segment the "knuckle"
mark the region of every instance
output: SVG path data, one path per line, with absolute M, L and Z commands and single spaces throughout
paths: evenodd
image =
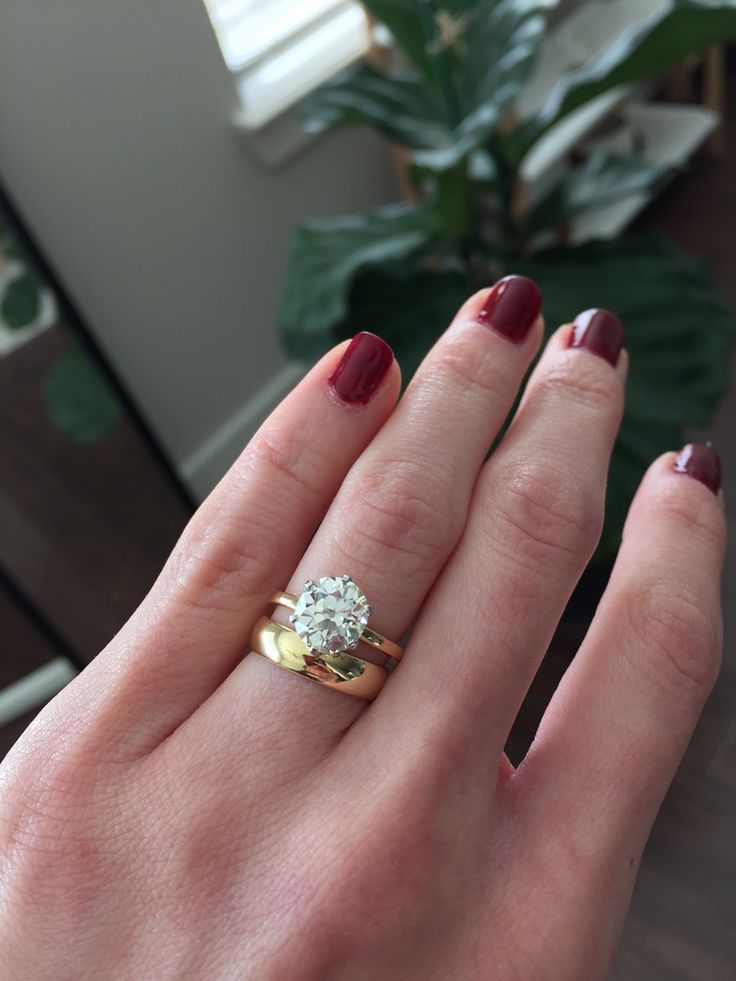
M 659 518 L 678 531 L 691 533 L 694 538 L 718 553 L 722 553 L 725 543 L 725 520 L 722 510 L 712 496 L 699 493 L 687 493 L 686 491 L 699 489 L 694 481 L 668 481 L 661 492 L 657 505 Z
M 74 802 L 67 803 L 65 792 L 52 783 L 46 790 L 52 799 L 46 800 L 46 794 L 26 795 L 21 808 L 8 820 L 1 824 L 3 853 L 0 862 L 0 878 L 7 883 L 4 899 L 9 909 L 14 909 L 19 917 L 63 909 L 71 922 L 83 922 L 89 917 L 99 898 L 131 863 L 135 846 L 130 834 L 120 831 L 120 820 L 113 811 L 97 812 L 96 820 L 88 819 L 84 809 Z M 116 837 L 102 830 L 105 821 L 119 829 Z
M 594 550 L 600 535 L 603 517 L 602 496 L 589 487 L 574 480 L 556 467 L 526 462 L 509 468 L 500 474 L 499 491 L 493 501 L 492 521 L 501 523 L 501 533 L 517 554 L 521 554 L 534 563 L 546 566 L 563 562 L 574 567 L 582 565 Z
M 360 476 L 354 483 L 344 504 L 336 532 L 341 550 L 351 557 L 359 558 L 362 564 L 383 562 L 387 550 L 412 569 L 427 562 L 434 566 L 444 553 L 456 522 L 452 500 L 439 478 L 406 462 L 396 463 L 386 461 L 380 469 Z
M 29 756 L 22 760 L 8 780 L 0 813 L 0 853 L 47 856 L 61 854 L 68 858 L 76 839 L 93 840 L 104 828 L 104 821 L 120 804 L 114 783 L 108 784 L 101 776 L 101 768 L 84 743 L 71 747 L 60 748 L 54 739 L 53 752 L 48 752 L 41 763 L 37 763 L 38 749 L 45 741 L 37 742 L 33 768 Z
M 535 383 L 535 394 L 540 400 L 557 402 L 561 399 L 594 409 L 603 414 L 618 416 L 622 409 L 623 396 L 621 384 L 616 374 L 597 357 L 578 357 L 575 352 L 565 352 L 565 356 L 556 359 Z
M 505 392 L 508 382 L 502 373 L 489 367 L 487 359 L 479 358 L 477 344 L 470 343 L 470 339 L 446 338 L 432 355 L 430 363 L 427 367 L 431 374 L 431 380 L 436 380 L 443 385 L 450 384 L 453 390 L 460 392 L 464 396 L 482 396 L 486 401 L 505 400 L 509 397 Z
M 670 694 L 683 691 L 703 700 L 714 684 L 720 667 L 721 649 L 721 621 L 709 604 L 700 604 L 691 591 L 661 581 L 636 587 L 624 600 L 626 619 L 635 639 L 632 649 L 638 665 L 649 674 L 654 683 Z
M 316 443 L 304 436 L 299 427 L 293 425 L 277 427 L 272 423 L 255 435 L 246 449 L 242 461 L 242 466 L 251 471 L 266 471 L 267 475 L 277 479 L 281 488 L 290 483 L 293 494 L 314 496 L 319 494 L 323 485 L 326 461 L 320 452 Z
M 378 936 L 385 936 L 397 928 L 397 912 L 410 908 L 417 895 L 432 887 L 434 872 L 426 860 L 428 849 L 445 868 L 456 870 L 467 854 L 466 842 L 445 834 L 447 802 L 454 792 L 468 791 L 468 769 L 475 773 L 475 767 L 466 769 L 458 766 L 457 753 L 445 763 L 436 760 L 431 750 L 440 742 L 435 740 L 430 750 L 417 739 L 404 758 L 387 766 L 381 785 L 369 799 L 363 799 L 348 812 L 348 824 L 356 835 L 356 844 L 340 865 L 338 876 L 331 883 L 330 895 L 338 910 L 365 924 L 365 908 L 371 909 L 371 926 Z M 380 825 L 386 812 L 413 815 L 412 821 L 400 827 L 389 837 L 376 835 L 370 831 Z M 330 919 L 340 925 L 341 936 L 345 915 Z M 487 788 L 478 776 L 479 794 Z
M 174 588 L 176 600 L 190 610 L 223 611 L 238 609 L 244 598 L 263 591 L 263 583 L 271 581 L 275 568 L 275 557 L 279 551 L 275 546 L 271 524 L 266 517 L 261 521 L 240 522 L 185 535 L 169 561 L 166 574 Z
M 309 510 L 304 503 L 324 495 L 324 474 L 333 470 L 314 444 L 300 435 L 295 427 L 270 427 L 255 435 L 226 483 L 216 490 L 187 528 L 166 567 L 168 581 L 173 584 L 177 597 L 189 610 L 235 610 L 245 597 L 259 594 L 276 573 L 279 555 L 284 555 L 281 543 L 284 509 L 292 503 L 301 515 Z M 278 493 L 264 493 L 264 487 L 277 487 Z M 255 499 L 256 504 L 248 506 L 242 502 Z

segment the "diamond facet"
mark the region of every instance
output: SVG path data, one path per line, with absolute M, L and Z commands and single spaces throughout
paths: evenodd
M 323 577 L 314 581 L 307 580 L 290 619 L 296 632 L 309 650 L 334 654 L 348 650 L 356 646 L 367 625 L 371 610 L 364 593 L 348 576 L 336 577 Z

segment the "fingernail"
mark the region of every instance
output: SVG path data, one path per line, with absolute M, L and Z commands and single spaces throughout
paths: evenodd
M 352 339 L 337 367 L 328 380 L 329 387 L 343 401 L 352 404 L 366 404 L 373 396 L 394 360 L 392 349 L 385 341 L 370 332 L 361 332 Z
M 623 341 L 623 326 L 616 316 L 606 310 L 593 308 L 579 314 L 574 321 L 572 333 L 570 337 L 569 346 L 573 348 L 584 348 L 603 358 L 613 366 L 617 364 Z
M 698 443 L 691 443 L 685 445 L 679 452 L 673 464 L 673 470 L 678 473 L 685 474 L 698 480 L 705 485 L 717 495 L 721 484 L 721 465 L 719 456 L 712 446 Z
M 515 343 L 521 343 L 527 335 L 540 313 L 542 300 L 539 289 L 533 281 L 525 277 L 512 275 L 502 279 L 495 284 L 489 293 L 483 306 L 476 317 L 479 321 L 497 331 Z

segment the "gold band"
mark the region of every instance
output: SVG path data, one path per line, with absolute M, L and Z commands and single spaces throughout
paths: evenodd
M 401 646 L 369 628 L 365 628 L 360 638 L 361 641 L 384 653 L 387 658 L 399 662 L 404 652 Z M 270 599 L 272 603 L 280 605 L 293 611 L 299 598 L 293 594 L 280 591 L 272 595 Z
M 292 629 L 264 616 L 257 621 L 251 636 L 251 646 L 253 650 L 279 666 L 325 686 L 365 700 L 373 700 L 385 683 L 388 673 L 384 668 L 348 654 L 316 654 L 311 652 Z

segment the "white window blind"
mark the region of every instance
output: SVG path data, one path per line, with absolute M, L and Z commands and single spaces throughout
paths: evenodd
M 363 8 L 354 0 L 204 0 L 226 63 L 234 75 L 246 125 L 255 129 L 265 124 L 321 83 L 365 52 L 369 42 L 368 24 Z

